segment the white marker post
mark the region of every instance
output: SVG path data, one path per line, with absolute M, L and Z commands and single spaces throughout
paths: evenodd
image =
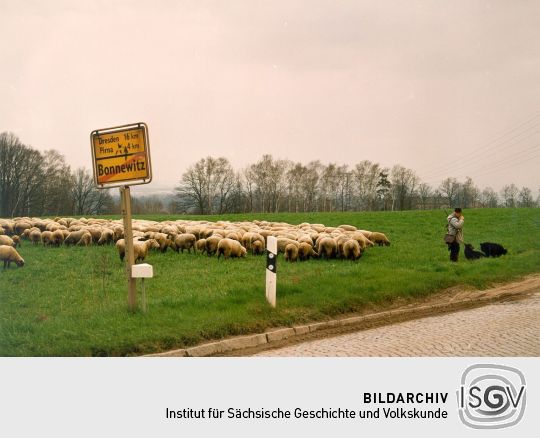
M 277 257 L 277 238 L 273 236 L 267 236 L 267 244 L 266 283 L 266 298 L 270 305 L 275 308 L 276 306 L 276 289 Z

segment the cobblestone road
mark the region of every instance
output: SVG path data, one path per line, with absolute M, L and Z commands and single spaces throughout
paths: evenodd
M 529 298 L 488 305 L 480 308 L 410 321 L 382 327 L 307 342 L 278 349 L 263 351 L 255 356 L 483 356 L 540 356 L 540 293 L 536 293 Z

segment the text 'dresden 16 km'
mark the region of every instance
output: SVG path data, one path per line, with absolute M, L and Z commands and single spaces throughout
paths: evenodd
M 148 153 L 144 128 L 143 126 L 130 129 L 118 130 L 111 132 L 102 132 L 93 133 L 92 138 L 94 153 L 96 181 L 98 185 L 106 185 L 123 181 L 146 179 L 150 177 L 149 170 Z

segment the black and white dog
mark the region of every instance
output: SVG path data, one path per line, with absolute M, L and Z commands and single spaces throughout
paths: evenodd
M 480 259 L 478 258 L 486 257 L 486 256 L 483 252 L 475 251 L 472 245 L 473 244 L 465 244 L 464 254 L 465 254 L 466 259 L 471 260 Z
M 499 257 L 499 256 L 507 254 L 507 250 L 501 245 L 496 243 L 486 242 L 480 244 L 481 249 L 484 254 L 488 257 Z

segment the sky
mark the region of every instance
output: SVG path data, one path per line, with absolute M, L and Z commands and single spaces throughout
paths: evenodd
M 24 1 L 0 0 L 0 131 L 14 132 L 22 142 L 40 150 L 55 149 L 64 154 L 70 166 L 91 168 L 90 131 L 141 121 L 148 123 L 155 187 L 174 187 L 187 167 L 204 156 L 225 156 L 237 170 L 258 160 L 263 154 L 305 163 L 314 160 L 352 165 L 366 159 L 388 166 L 399 164 L 416 170 L 422 180 L 436 186 L 446 177 L 471 178 L 481 187 L 491 186 L 497 190 L 507 183 L 530 187 L 535 194 L 540 187 L 540 1 L 409 0 L 405 1 L 236 0 L 220 1 Z

